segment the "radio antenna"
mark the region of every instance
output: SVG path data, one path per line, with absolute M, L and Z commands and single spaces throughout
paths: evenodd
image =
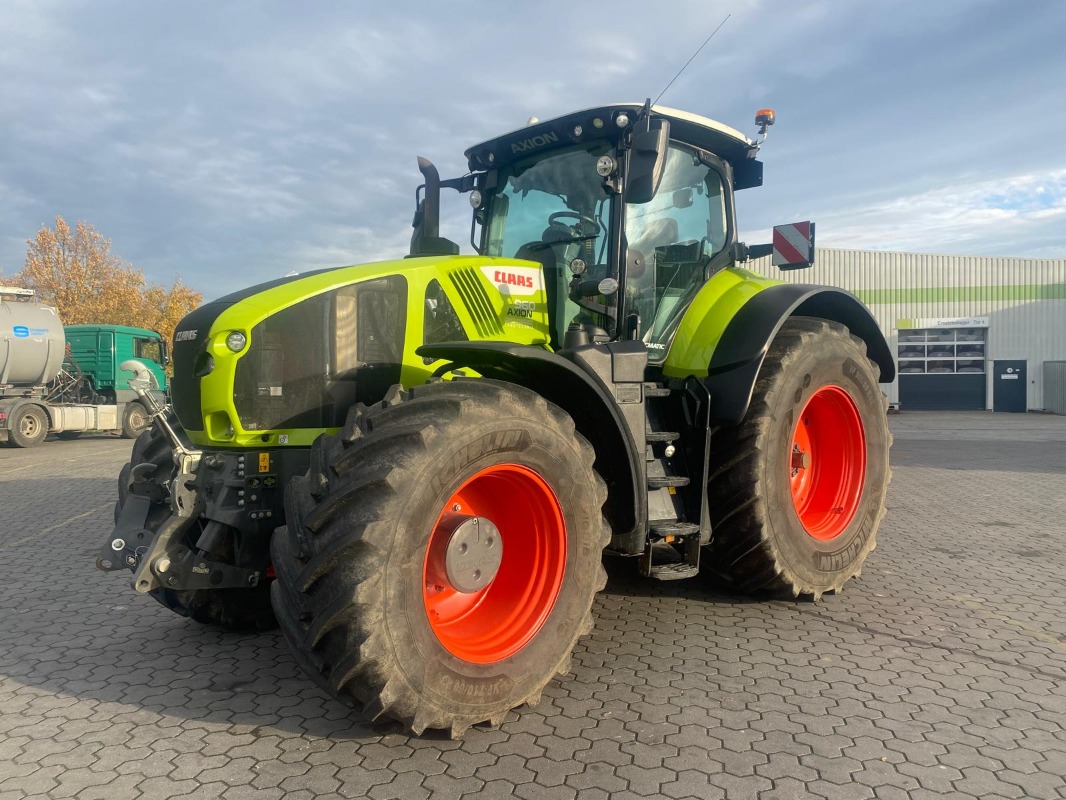
M 728 14 L 723 20 L 714 30 L 693 54 L 656 98 L 652 105 L 657 104 L 659 100 L 666 92 L 720 29 L 721 29 L 732 14 Z

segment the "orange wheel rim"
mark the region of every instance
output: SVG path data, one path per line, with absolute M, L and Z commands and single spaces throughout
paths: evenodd
M 448 652 L 466 662 L 491 664 L 514 655 L 539 632 L 553 609 L 561 589 L 566 561 L 566 530 L 560 503 L 548 483 L 532 469 L 513 464 L 501 464 L 481 470 L 462 484 L 445 503 L 433 526 L 423 565 L 423 604 L 433 633 Z M 503 554 L 491 583 L 476 590 L 456 588 L 445 565 L 458 522 L 479 519 L 498 532 Z
M 788 467 L 791 495 L 796 512 L 807 534 L 818 541 L 829 541 L 840 535 L 852 521 L 859 507 L 866 473 L 867 450 L 862 420 L 855 402 L 847 392 L 838 386 L 824 386 L 811 396 L 800 414 L 791 438 Z

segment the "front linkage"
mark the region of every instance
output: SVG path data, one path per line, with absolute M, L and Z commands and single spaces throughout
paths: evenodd
M 256 587 L 264 575 L 262 571 L 234 566 L 209 558 L 185 545 L 186 534 L 199 524 L 205 505 L 204 493 L 196 488 L 201 464 L 215 468 L 224 467 L 227 459 L 187 447 L 168 420 L 168 408 L 159 404 L 150 392 L 154 378 L 142 363 L 133 360 L 122 363 L 121 368 L 136 373 L 129 384 L 149 410 L 151 429 L 142 435 L 164 437 L 170 444 L 174 474 L 169 480 L 159 473 L 160 465 L 148 461 L 133 465 L 128 474 L 125 496 L 112 534 L 101 549 L 95 565 L 103 571 L 130 569 L 135 573 L 131 583 L 135 591 L 146 594 L 162 588 L 188 590 Z M 149 528 L 149 515 L 166 512 L 167 516 L 153 531 Z M 231 467 L 243 477 L 243 455 Z M 207 525 L 201 537 L 210 536 L 211 526 Z

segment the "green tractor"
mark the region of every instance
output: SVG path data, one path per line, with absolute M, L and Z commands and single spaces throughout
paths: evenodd
M 708 118 L 641 103 L 604 106 L 537 123 L 468 149 L 470 174 L 447 181 L 423 158 L 410 255 L 401 260 L 317 271 L 271 281 L 206 304 L 183 319 L 174 336 L 172 407 L 157 409 L 120 476 L 115 529 L 99 551 L 98 568 L 133 571 L 133 589 L 196 621 L 242 631 L 279 625 L 299 665 L 330 694 L 359 704 L 369 718 L 394 718 L 411 730 L 444 729 L 456 736 L 475 723 L 498 724 L 512 708 L 536 702 L 545 684 L 568 668 L 573 646 L 591 627 L 594 596 L 606 584 L 602 556 L 630 557 L 649 580 L 708 577 L 735 590 L 817 598 L 857 575 L 874 544 L 889 481 L 887 408 L 878 384 L 894 378 L 893 357 L 871 314 L 853 295 L 839 289 L 769 280 L 739 266 L 772 248 L 738 243 L 733 192 L 762 184 L 759 142 Z M 467 193 L 473 210 L 470 257 L 438 233 L 441 188 Z M 814 226 L 797 225 L 781 240 L 800 249 L 783 267 L 809 266 Z M 146 395 L 151 377 L 143 371 L 132 384 Z M 757 116 L 764 135 L 773 114 Z

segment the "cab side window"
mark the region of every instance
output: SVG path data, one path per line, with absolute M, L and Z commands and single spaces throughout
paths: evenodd
M 151 360 L 159 364 L 163 364 L 163 359 L 161 349 L 161 341 L 154 339 L 141 338 L 135 340 L 135 353 L 137 358 Z

